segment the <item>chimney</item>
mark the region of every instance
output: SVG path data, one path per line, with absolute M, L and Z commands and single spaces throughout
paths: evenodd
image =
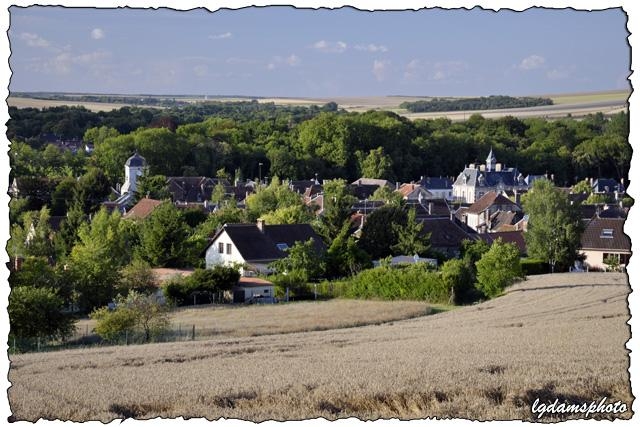
M 24 259 L 20 256 L 15 256 L 14 261 L 14 271 L 18 271 L 21 270 Z
M 263 233 L 264 233 L 264 229 L 265 223 L 264 219 L 260 218 L 257 221 L 257 226 L 260 232 Z
M 474 163 L 470 163 L 469 165 L 469 169 L 476 169 L 476 164 Z
M 399 190 L 400 186 L 400 183 L 398 182 L 396 182 L 396 191 Z
M 480 164 L 479 169 L 481 171 L 485 171 L 485 166 L 484 164 Z
M 495 167 L 495 171 L 497 172 L 501 172 L 502 170 L 502 164 L 500 163 L 496 163 Z
M 432 215 L 433 206 L 433 202 L 429 202 L 428 205 L 428 214 L 431 215 Z

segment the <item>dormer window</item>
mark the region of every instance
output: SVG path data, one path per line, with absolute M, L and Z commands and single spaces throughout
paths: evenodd
M 600 237 L 603 238 L 613 238 L 614 230 L 612 229 L 602 229 Z
M 284 252 L 285 251 L 289 248 L 287 244 L 285 243 L 277 243 L 276 246 L 279 250 Z

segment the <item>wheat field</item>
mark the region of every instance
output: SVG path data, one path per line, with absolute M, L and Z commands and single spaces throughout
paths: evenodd
M 429 316 L 355 328 L 252 337 L 222 338 L 191 342 L 103 348 L 11 356 L 9 400 L 14 420 L 60 419 L 109 421 L 116 418 L 193 417 L 246 419 L 251 421 L 357 417 L 361 419 L 400 418 L 532 419 L 531 404 L 536 398 L 551 401 L 556 398 L 564 401 L 621 400 L 631 409 L 629 354 L 624 344 L 630 338 L 629 313 L 626 299 L 630 289 L 626 274 L 579 273 L 537 276 L 513 286 L 504 296 L 487 302 Z M 616 417 L 630 418 L 630 411 Z

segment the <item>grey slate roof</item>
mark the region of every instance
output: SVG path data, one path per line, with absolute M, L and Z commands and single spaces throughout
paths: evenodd
M 140 156 L 136 151 L 136 153 L 126 160 L 125 166 L 130 167 L 142 167 L 146 165 L 146 161 L 144 157 Z
M 599 218 L 593 218 L 587 225 L 581 239 L 581 249 L 589 249 L 607 251 L 631 251 L 631 240 L 624 232 L 625 219 Z M 609 230 L 612 232 L 608 233 L 604 230 Z
M 312 227 L 308 224 L 265 225 L 262 233 L 255 224 L 225 224 L 216 234 L 212 240 L 214 242 L 222 232 L 226 232 L 244 259 L 248 261 L 265 260 L 274 260 L 286 257 L 286 252 L 278 249 L 277 244 L 285 243 L 290 249 L 296 242 L 305 242 L 310 238 L 314 238 L 314 246 L 318 253 L 324 252 L 325 247 L 320 236 L 316 234 Z

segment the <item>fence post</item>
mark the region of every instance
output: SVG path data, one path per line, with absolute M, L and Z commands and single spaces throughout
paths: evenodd
M 192 340 L 195 340 L 195 323 L 192 327 Z
M 37 351 L 40 352 L 40 338 L 38 335 L 37 340 Z
M 127 345 L 129 344 L 128 339 L 128 330 L 125 330 L 125 344 Z

